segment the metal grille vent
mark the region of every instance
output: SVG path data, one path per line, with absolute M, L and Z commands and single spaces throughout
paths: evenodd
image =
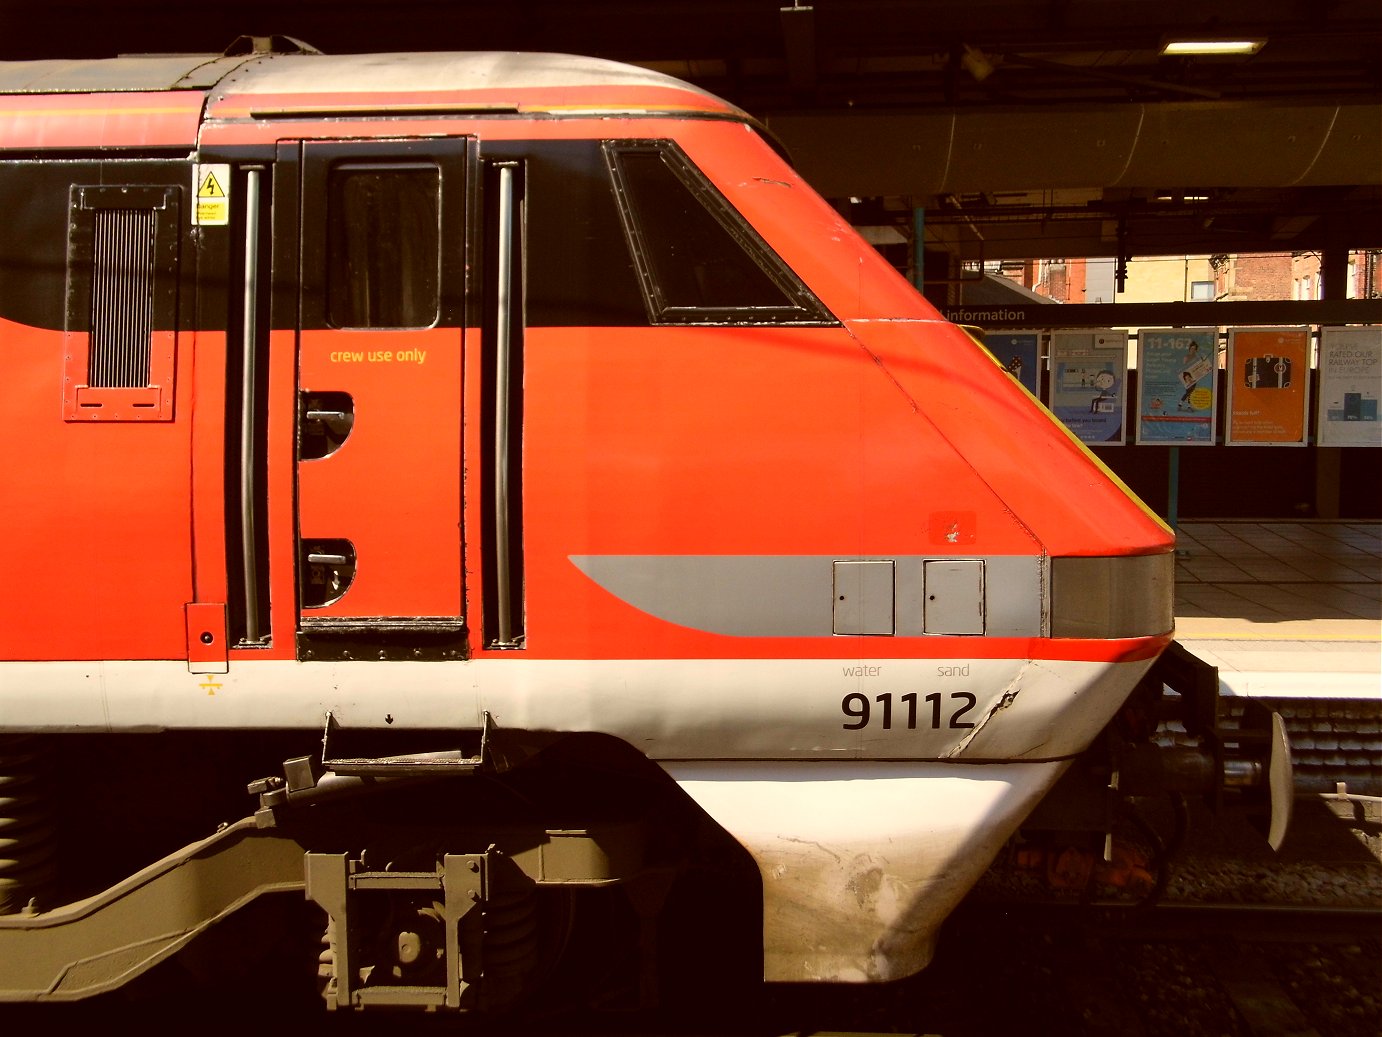
M 150 385 L 151 337 L 154 325 L 154 293 L 156 210 L 149 208 L 108 208 L 95 211 L 90 327 L 91 331 L 88 384 L 94 387 L 145 387 Z

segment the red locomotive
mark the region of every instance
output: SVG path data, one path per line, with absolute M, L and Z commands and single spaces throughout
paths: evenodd
M 687 889 L 722 907 L 742 890 L 750 953 L 768 980 L 883 981 L 925 966 L 939 925 L 1069 763 L 1102 731 L 1172 637 L 1173 536 L 960 329 L 947 323 L 804 183 L 746 113 L 681 81 L 600 60 L 519 54 L 324 55 L 244 49 L 236 55 L 0 64 L 0 193 L 8 219 L 0 237 L 0 418 L 9 448 L 0 501 L 0 771 L 11 850 L 0 864 L 0 1000 L 75 999 L 116 987 L 260 903 L 306 904 L 313 941 L 329 933 L 322 980 L 330 1004 L 503 1008 L 537 991 L 586 917 L 644 947 L 667 944 Z M 217 828 L 250 781 L 259 801 L 252 817 Z

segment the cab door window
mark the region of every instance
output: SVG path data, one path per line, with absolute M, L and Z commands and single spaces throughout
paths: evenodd
M 439 246 L 440 172 L 434 165 L 344 162 L 333 165 L 328 176 L 326 293 L 328 322 L 335 328 L 418 328 L 434 326 L 439 317 Z

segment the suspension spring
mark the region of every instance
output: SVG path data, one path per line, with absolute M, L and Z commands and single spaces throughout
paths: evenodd
M 33 736 L 9 736 L 0 739 L 0 916 L 29 908 L 53 881 L 56 858 L 56 836 L 42 778 L 42 743 Z

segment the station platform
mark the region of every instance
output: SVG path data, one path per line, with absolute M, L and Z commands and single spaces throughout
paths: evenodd
M 1177 640 L 1198 657 L 1217 667 L 1224 696 L 1382 700 L 1382 523 L 1338 521 L 1186 521 L 1177 527 L 1176 608 Z

